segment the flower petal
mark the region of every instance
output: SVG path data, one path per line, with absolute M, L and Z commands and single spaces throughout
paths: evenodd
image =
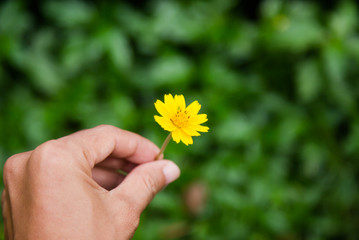
M 188 126 L 192 128 L 196 131 L 203 132 L 208 132 L 209 128 L 205 126 L 203 126 L 196 124 L 198 125 L 190 125 Z
M 188 146 L 188 144 L 193 144 L 193 140 L 191 136 L 185 133 L 184 131 L 180 130 L 179 131 L 180 138 L 183 143 Z
M 179 106 L 180 108 L 183 112 L 186 108 L 185 100 L 183 95 L 175 95 L 175 98 L 174 99 L 178 108 Z
M 154 105 L 155 105 L 155 107 L 159 114 L 163 115 L 162 116 L 170 118 L 168 111 L 165 104 L 161 101 L 159 100 L 157 100 Z
M 164 101 L 164 105 L 165 103 L 168 112 L 170 116 L 171 117 L 172 117 L 176 114 L 177 108 L 177 106 L 173 97 L 171 94 L 165 94 Z
M 186 111 L 187 111 L 189 115 L 194 115 L 198 114 L 199 110 L 200 110 L 201 106 L 198 102 L 199 101 L 195 101 L 191 103 L 186 109 Z
M 182 130 L 187 134 L 191 136 L 200 136 L 200 134 L 192 128 L 188 127 L 183 127 Z
M 165 104 L 168 104 L 173 103 L 174 99 L 172 95 L 173 94 L 165 94 L 164 100 L 165 98 Z
M 198 114 L 200 115 L 191 116 L 191 118 L 189 120 L 190 123 L 193 124 L 200 124 L 208 121 L 207 116 L 207 114 Z
M 173 131 L 172 132 L 172 139 L 177 143 L 179 143 L 181 139 L 180 131 L 178 129 Z
M 183 95 L 179 95 L 165 94 L 164 98 L 164 102 L 157 100 L 155 103 L 155 107 L 161 116 L 154 116 L 155 120 L 160 126 L 166 130 L 171 132 L 173 140 L 178 143 L 181 141 L 186 145 L 193 144 L 192 136 L 200 136 L 200 132 L 208 132 L 209 128 L 207 126 L 203 126 L 199 125 L 209 120 L 207 119 L 207 114 L 198 114 L 199 110 L 201 109 L 201 105 L 196 101 L 192 102 L 186 109 L 186 104 L 185 99 Z
M 168 131 L 172 131 L 176 129 L 176 127 L 168 118 L 164 117 L 162 117 L 155 115 L 154 118 L 157 123 L 164 129 Z

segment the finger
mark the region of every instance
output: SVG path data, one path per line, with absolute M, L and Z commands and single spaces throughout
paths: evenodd
M 101 167 L 110 168 L 115 171 L 120 170 L 127 172 L 127 173 L 137 166 L 137 164 L 135 164 L 126 160 L 110 157 L 108 157 L 108 158 L 101 162 L 97 164 L 96 165 L 95 167 L 99 166 Z
M 9 198 L 7 193 L 6 190 L 3 190 L 2 195 L 2 200 L 1 198 L 2 206 L 2 212 L 4 223 L 4 233 L 5 239 L 9 239 L 9 240 L 13 239 L 13 225 L 11 215 L 11 211 L 8 200 Z
M 71 156 L 80 161 L 87 160 L 88 163 L 91 169 L 98 163 L 110 156 L 116 158 L 125 159 L 131 162 L 138 164 L 154 160 L 155 156 L 159 151 L 158 147 L 153 143 L 147 139 L 137 134 L 130 132 L 108 125 L 102 125 L 91 129 L 83 130 L 59 139 L 51 144 L 54 144 L 61 149 L 51 149 L 54 150 L 62 150 L 56 153 L 62 158 L 69 156 L 64 154 L 71 154 Z
M 127 198 L 128 202 L 133 205 L 132 208 L 138 210 L 138 214 L 142 212 L 150 202 L 156 194 L 168 184 L 178 178 L 180 174 L 180 170 L 177 165 L 170 161 L 166 160 L 157 160 L 159 161 L 145 163 L 138 166 L 123 180 L 122 184 L 113 190 L 111 196 L 115 198 L 121 198 L 119 199 Z
M 14 230 L 13 219 L 12 206 L 10 196 L 12 194 L 16 195 L 17 186 L 23 185 L 22 180 L 24 169 L 27 162 L 33 151 L 29 151 L 17 154 L 16 154 L 7 159 L 4 165 L 3 170 L 3 179 L 5 188 L 2 193 L 1 199 L 2 205 L 2 213 L 4 221 L 4 231 L 5 239 L 14 239 Z
M 5 188 L 9 190 L 13 189 L 8 185 L 17 185 L 19 180 L 19 176 L 21 176 L 25 165 L 26 165 L 27 161 L 31 155 L 33 151 L 29 151 L 27 152 L 19 153 L 14 155 L 7 159 L 4 165 L 3 170 L 3 176 L 4 184 Z
M 111 190 L 116 187 L 122 182 L 125 177 L 124 175 L 120 174 L 112 169 L 101 167 L 96 167 L 92 169 L 92 176 L 95 181 L 102 187 L 108 190 Z

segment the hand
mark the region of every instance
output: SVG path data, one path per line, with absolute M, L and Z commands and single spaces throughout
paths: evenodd
M 140 215 L 156 194 L 169 183 L 177 179 L 180 173 L 179 169 L 173 162 L 166 160 L 153 161 L 159 150 L 152 142 L 136 134 L 107 125 L 81 131 L 59 139 L 46 142 L 32 151 L 18 154 L 11 157 L 6 161 L 4 168 L 4 181 L 5 189 L 2 195 L 2 205 L 6 239 L 34 239 L 38 240 L 61 239 L 130 239 L 138 226 Z M 125 178 L 116 171 L 120 169 L 129 172 Z

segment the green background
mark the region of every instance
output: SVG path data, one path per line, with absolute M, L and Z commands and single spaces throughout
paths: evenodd
M 156 113 L 153 103 L 158 99 L 162 100 L 165 93 L 184 94 L 188 103 L 197 100 L 202 104 L 201 113 L 208 113 L 210 131 L 194 138 L 194 144 L 188 147 L 172 141 L 166 151 L 166 158 L 174 160 L 182 170 L 182 176 L 158 195 L 143 214 L 135 239 L 359 239 L 359 117 L 358 110 L 359 88 L 359 27 L 358 6 L 352 1 L 236 1 L 232 0 L 184 1 L 130 1 L 7 1 L 0 4 L 0 145 L 1 167 L 10 155 L 30 150 L 47 140 L 60 137 L 81 129 L 93 127 L 100 124 L 109 124 L 141 134 L 160 146 L 167 135 L 152 118 Z

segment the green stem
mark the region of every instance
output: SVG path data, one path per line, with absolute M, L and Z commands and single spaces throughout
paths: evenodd
M 169 142 L 172 138 L 172 136 L 170 132 L 169 134 L 162 145 L 162 146 L 160 150 L 160 151 L 156 157 L 155 160 L 158 160 L 165 150 Z

